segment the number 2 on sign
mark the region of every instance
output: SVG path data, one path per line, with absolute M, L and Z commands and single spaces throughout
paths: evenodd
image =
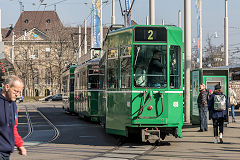
M 153 40 L 153 30 L 149 30 L 148 33 L 149 33 L 148 40 Z

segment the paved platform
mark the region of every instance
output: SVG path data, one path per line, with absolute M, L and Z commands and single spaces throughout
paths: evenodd
M 171 159 L 222 159 L 226 160 L 235 159 L 240 159 L 240 119 L 239 114 L 237 114 L 236 123 L 229 123 L 224 129 L 223 139 L 224 143 L 222 144 L 214 144 L 213 129 L 212 125 L 209 125 L 209 130 L 206 132 L 198 132 L 200 126 L 190 125 L 185 125 L 183 129 L 183 138 L 175 138 L 172 136 L 167 137 L 164 143 L 145 155 L 141 155 L 138 159 L 142 160 Z M 115 147 L 113 143 L 106 143 L 108 135 L 102 135 L 99 133 L 104 132 L 102 128 L 98 127 L 94 129 L 97 126 L 93 124 L 84 125 L 85 129 L 75 133 L 75 135 L 69 136 L 69 134 L 74 132 L 77 128 L 70 124 L 80 123 L 80 121 L 75 117 L 70 117 L 59 110 L 55 109 L 54 112 L 56 114 L 53 120 L 55 119 L 59 121 L 62 120 L 61 124 L 57 124 L 57 127 L 62 128 L 60 135 L 63 137 L 62 141 L 58 140 L 51 143 L 36 144 L 32 143 L 26 143 L 28 154 L 27 156 L 21 156 L 16 152 L 12 153 L 11 160 L 49 160 L 47 159 L 58 160 L 76 160 L 96 158 L 99 154 L 103 154 Z M 88 135 L 87 131 L 96 132 L 97 137 L 86 140 L 88 138 L 81 139 L 81 134 Z M 113 156 L 108 158 L 115 160 L 126 160 L 126 158 L 118 158 Z M 126 152 L 122 157 L 126 154 L 127 155 L 131 156 L 132 153 Z M 149 147 L 149 145 L 139 144 L 140 146 Z M 46 112 L 53 110 L 49 108 Z M 72 119 L 69 124 L 68 119 Z M 97 140 L 102 139 L 101 142 Z M 230 117 L 230 122 L 232 122 Z M 74 131 L 71 130 L 72 127 Z

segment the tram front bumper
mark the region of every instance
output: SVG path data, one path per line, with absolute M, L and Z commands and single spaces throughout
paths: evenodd
M 146 142 L 148 141 L 150 143 L 155 143 L 156 141 L 160 141 L 160 130 L 152 130 L 142 129 L 141 133 L 142 131 L 142 142 Z

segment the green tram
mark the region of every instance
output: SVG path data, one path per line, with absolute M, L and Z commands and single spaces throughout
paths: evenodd
M 75 69 L 75 82 L 74 86 L 75 90 L 74 89 L 75 103 L 75 111 L 80 117 L 85 118 L 90 118 L 92 122 L 93 121 L 100 121 L 103 115 L 98 105 L 99 99 L 100 84 L 99 81 L 100 72 L 99 67 L 99 59 L 97 58 L 95 59 L 89 60 L 89 61 L 79 66 Z
M 136 133 L 141 136 L 143 142 L 149 141 L 150 142 L 160 141 L 160 139 L 164 139 L 167 135 L 171 134 L 177 137 L 182 137 L 183 115 L 183 78 L 182 31 L 179 27 L 158 25 L 137 25 L 109 32 L 103 46 L 103 56 L 99 63 L 101 71 L 105 72 L 104 76 L 99 75 L 101 90 L 99 96 L 98 106 L 105 111 L 103 120 L 107 133 L 112 134 L 127 136 L 132 133 Z
M 69 65 L 63 70 L 62 75 L 63 92 L 63 107 L 67 112 L 74 113 L 74 72 L 77 65 Z

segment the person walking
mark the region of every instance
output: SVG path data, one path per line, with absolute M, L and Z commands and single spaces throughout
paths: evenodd
M 223 130 L 224 120 L 228 119 L 227 118 L 227 113 L 229 106 L 228 100 L 226 96 L 223 93 L 220 85 L 216 85 L 213 93 L 210 97 L 208 105 L 208 107 L 210 114 L 210 119 L 212 119 L 213 123 L 214 136 L 215 138 L 214 143 L 218 143 L 218 134 L 219 136 L 220 143 L 223 143 Z
M 14 145 L 16 146 L 18 150 L 20 155 L 25 155 L 28 153 L 23 145 L 23 141 L 17 130 L 18 118 L 18 112 L 16 102 L 15 102 L 17 97 L 21 92 L 23 88 L 23 83 L 21 79 L 18 77 L 13 75 L 8 77 L 5 81 L 3 86 L 3 90 L 0 93 L 0 160 L 8 160 L 10 159 L 10 155 L 14 150 Z
M 206 89 L 205 85 L 204 84 L 200 84 L 199 89 L 200 92 L 197 100 L 199 110 L 200 120 L 200 128 L 199 132 L 209 131 L 208 130 L 208 122 L 207 118 L 208 106 L 208 97 L 209 93 Z
M 231 107 L 232 121 L 234 124 L 235 120 L 235 113 L 234 108 L 235 110 L 235 105 L 237 105 L 236 98 L 236 94 L 232 88 L 231 87 L 231 83 L 229 86 L 229 96 L 230 100 L 229 103 Z

